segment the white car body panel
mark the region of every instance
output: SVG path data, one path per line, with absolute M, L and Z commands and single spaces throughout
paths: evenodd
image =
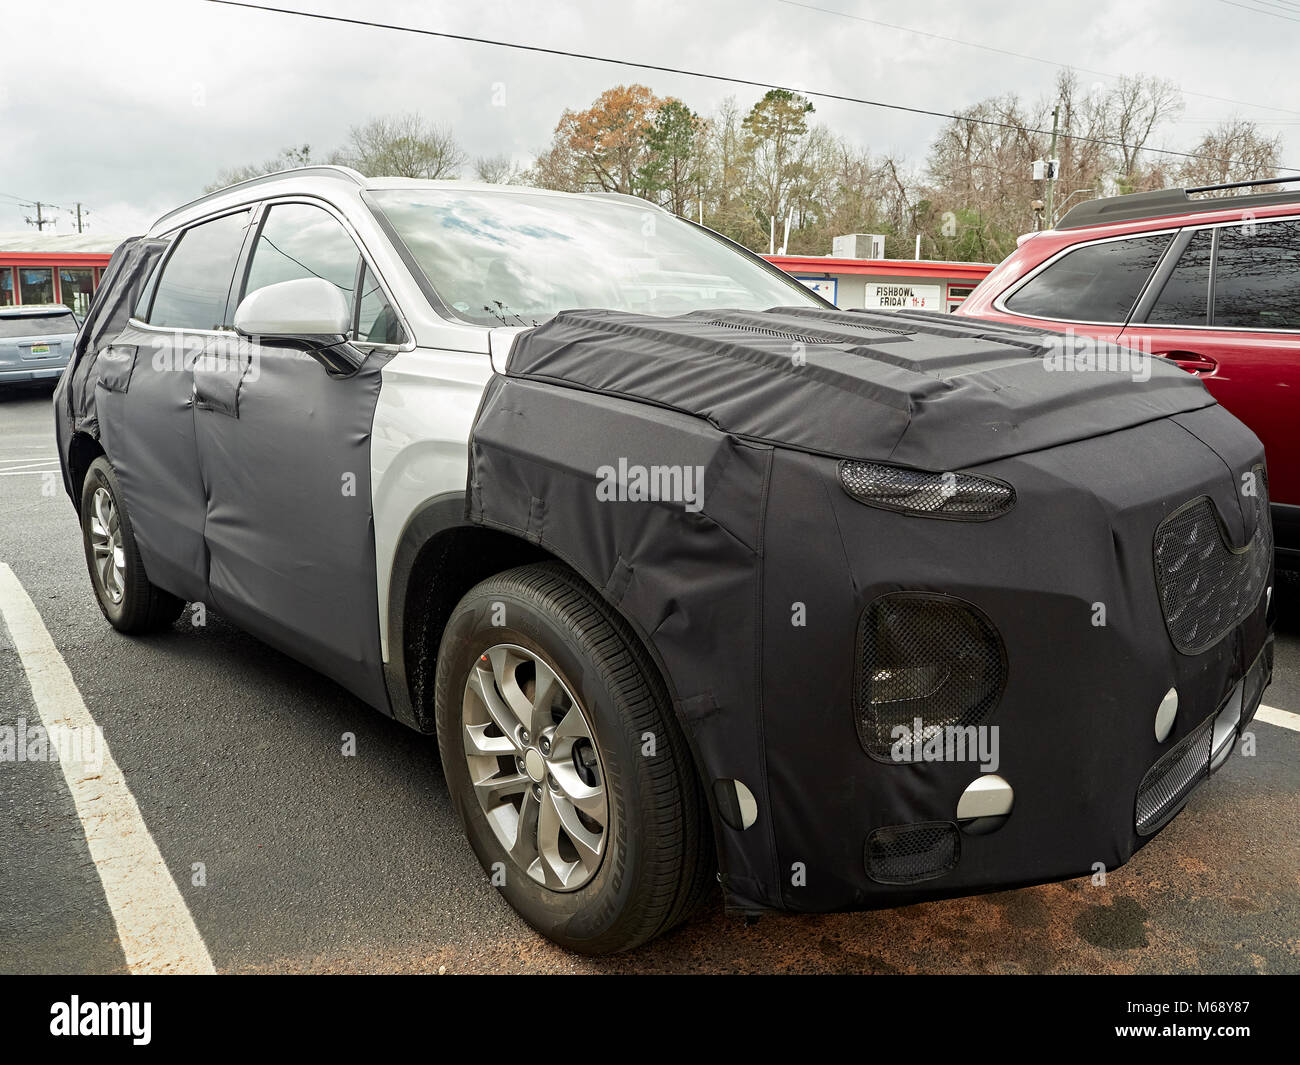
M 482 394 L 494 371 L 503 373 L 511 345 L 523 327 L 479 328 L 491 353 L 421 349 L 398 353 L 382 370 L 382 385 L 375 413 L 371 449 L 371 477 L 377 572 L 377 603 L 383 661 L 389 663 L 389 596 L 393 563 L 400 539 L 412 514 L 426 501 L 449 492 L 463 492 L 467 485 L 470 436 Z
M 448 492 L 464 492 L 467 484 L 470 434 L 483 392 L 494 370 L 487 353 L 419 349 L 397 354 L 383 369 L 381 387 L 374 418 L 371 451 L 371 476 L 377 575 L 377 604 L 383 660 L 389 662 L 388 604 L 391 573 L 396 550 L 411 515 L 426 501 Z

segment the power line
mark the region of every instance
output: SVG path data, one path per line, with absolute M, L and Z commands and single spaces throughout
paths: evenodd
M 1254 7 L 1279 9 L 1287 14 L 1292 16 L 1300 14 L 1300 12 L 1294 5 L 1285 3 L 1277 2 L 1277 0 L 1251 0 Z M 1259 13 L 1272 13 L 1267 11 L 1262 11 Z
M 34 198 L 25 198 L 13 195 L 8 193 L 0 192 L 0 195 L 17 203 L 22 206 L 35 207 L 37 202 Z M 68 208 L 46 201 L 40 201 L 43 206 L 53 208 L 57 210 L 67 210 Z
M 1042 57 L 901 25 L 801 2 L 797 0 L 778 0 L 783 4 L 866 23 L 872 25 L 913 34 L 947 43 L 955 44 L 1009 57 L 1035 62 L 1056 68 L 1069 67 L 1083 73 L 1120 80 L 1124 75 L 1059 62 Z M 1185 95 L 1240 106 L 1271 110 L 1300 116 L 1300 111 L 1273 105 L 1261 104 L 1186 90 L 1181 90 Z
M 1220 0 L 1221 3 L 1255 13 L 1260 14 L 1267 15 L 1284 20 L 1294 22 L 1300 22 L 1300 18 L 1295 18 L 1287 15 L 1261 8 L 1234 2 L 1234 0 Z
M 771 89 L 824 99 L 857 104 L 906 113 L 1038 134 L 1049 135 L 1049 130 L 994 119 L 960 115 L 942 111 L 760 81 L 546 47 L 320 13 L 247 3 L 242 0 L 203 0 L 209 3 L 269 13 L 276 13 L 350 25 L 404 32 L 444 39 L 589 61 L 765 89 Z M 1201 161 L 1223 162 L 1192 153 L 1160 148 L 1142 147 L 1093 137 L 1071 136 L 1073 141 Z M 1282 165 L 1281 169 L 1296 170 L 1300 169 Z M 1229 165 L 1240 161 L 1229 159 Z

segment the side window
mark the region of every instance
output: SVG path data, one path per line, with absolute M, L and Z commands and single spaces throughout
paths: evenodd
M 213 329 L 223 327 L 227 300 L 236 262 L 241 250 L 250 212 L 243 211 L 194 226 L 181 234 L 164 266 L 155 291 L 148 317 L 149 324 L 174 328 Z
M 1227 328 L 1300 329 L 1300 221 L 1258 222 L 1219 228 L 1212 324 Z
M 1147 323 L 1173 325 L 1204 325 L 1208 323 L 1209 305 L 1210 270 L 1213 241 L 1213 230 L 1203 228 L 1194 234 L 1162 288 L 1147 318 Z
M 1168 233 L 1083 246 L 1071 251 L 1041 272 L 1006 300 L 1006 307 L 1016 313 L 1053 319 L 1101 323 L 1124 323 L 1148 278 L 1171 239 Z
M 406 333 L 373 274 L 367 265 L 363 271 L 355 335 L 359 342 L 400 345 L 406 342 Z
M 349 305 L 353 305 L 360 255 L 350 235 L 330 213 L 321 208 L 306 204 L 280 204 L 271 207 L 263 224 L 251 258 L 243 296 L 275 283 L 313 277 L 323 278 L 341 289 Z

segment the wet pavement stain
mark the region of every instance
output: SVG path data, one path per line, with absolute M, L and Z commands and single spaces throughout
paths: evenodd
M 1115 950 L 1130 950 L 1144 948 L 1148 945 L 1145 923 L 1149 914 L 1133 897 L 1121 896 L 1112 905 L 1092 906 L 1076 918 L 1074 924 L 1075 930 L 1082 939 L 1094 946 Z

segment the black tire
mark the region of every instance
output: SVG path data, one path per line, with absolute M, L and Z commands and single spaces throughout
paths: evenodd
M 106 619 L 119 631 L 130 634 L 141 634 L 169 627 L 183 611 L 185 602 L 150 583 L 138 550 L 132 526 L 114 470 L 106 457 L 100 456 L 91 463 L 83 482 L 80 511 L 84 553 L 98 604 Z M 110 531 L 119 533 L 123 563 L 119 588 L 110 589 L 96 563 L 94 537 L 96 493 L 103 490 L 112 504 Z
M 628 626 L 570 570 L 556 563 L 520 567 L 482 581 L 461 600 L 448 621 L 439 650 L 436 685 L 436 726 L 442 761 L 451 796 L 479 861 L 512 906 L 535 930 L 567 949 L 587 954 L 609 954 L 637 947 L 686 919 L 714 882 L 714 857 L 709 815 L 687 746 L 678 728 L 662 678 Z M 603 853 L 592 878 L 575 890 L 556 890 L 534 880 L 510 856 L 490 825 L 474 790 L 466 757 L 462 709 L 469 674 L 487 648 L 507 643 L 526 649 L 552 668 L 580 702 L 599 755 L 609 814 Z M 655 734 L 655 756 L 642 754 L 644 733 Z

